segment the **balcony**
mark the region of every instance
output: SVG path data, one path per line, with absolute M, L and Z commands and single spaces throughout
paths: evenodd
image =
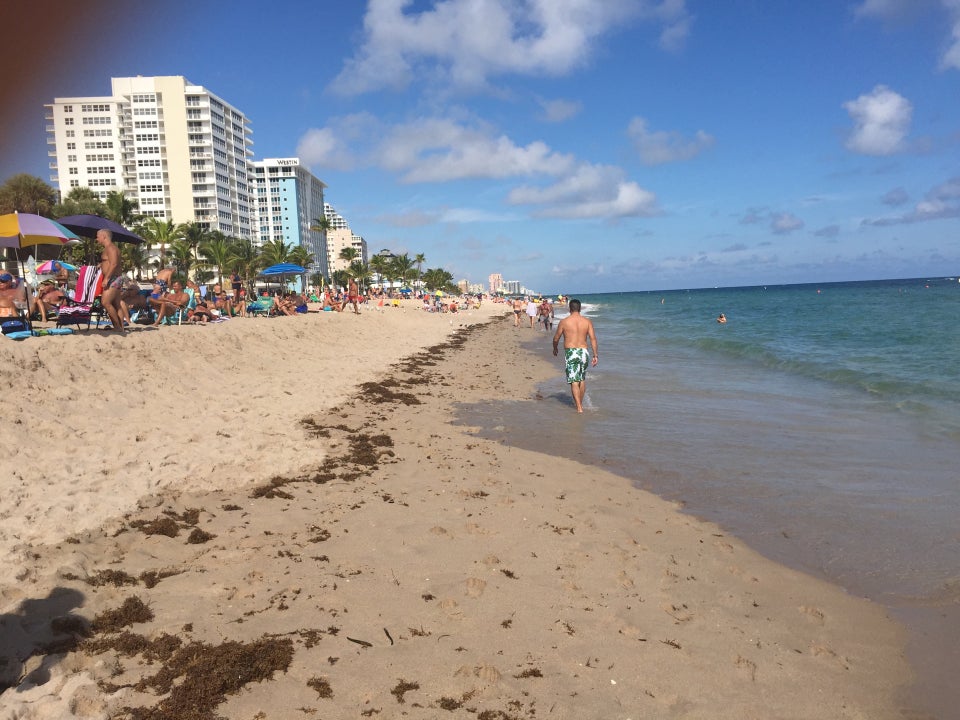
M 58 163 L 56 162 L 50 162 L 48 166 L 49 170 L 58 170 Z

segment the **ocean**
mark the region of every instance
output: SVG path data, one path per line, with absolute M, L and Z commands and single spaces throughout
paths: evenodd
M 960 666 L 960 288 L 956 277 L 587 295 L 578 296 L 595 325 L 600 342 L 600 365 L 589 370 L 584 417 L 575 414 L 560 362 L 552 357 L 549 333 L 523 328 L 530 349 L 557 365 L 557 377 L 538 387 L 538 403 L 493 402 L 460 407 L 462 423 L 482 427 L 484 436 L 530 449 L 567 456 L 624 475 L 639 487 L 682 503 L 686 512 L 714 521 L 770 558 L 831 581 L 882 604 L 909 629 L 908 654 L 919 676 L 913 699 L 924 695 L 923 710 L 941 718 L 960 717 L 960 688 L 938 668 Z M 722 311 L 728 322 L 715 321 Z

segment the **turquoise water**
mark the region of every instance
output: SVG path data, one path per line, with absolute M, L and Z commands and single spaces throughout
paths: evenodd
M 827 383 L 839 389 L 861 391 L 872 399 L 924 420 L 928 430 L 960 436 L 960 285 L 954 278 L 860 282 L 582 296 L 591 314 L 602 322 L 607 340 L 628 352 L 649 348 L 717 356 L 758 371 L 771 370 Z M 714 321 L 721 311 L 729 321 L 723 326 Z M 618 364 L 612 369 L 630 372 Z
M 460 408 L 461 419 L 487 437 L 534 450 L 562 455 L 624 475 L 639 487 L 682 503 L 685 511 L 716 522 L 769 557 L 814 574 L 887 605 L 910 629 L 909 655 L 917 670 L 923 703 L 943 718 L 942 708 L 960 707 L 960 685 L 940 679 L 938 667 L 960 667 L 960 285 L 954 278 L 589 295 L 579 296 L 599 335 L 600 363 L 588 373 L 584 416 L 575 414 L 560 362 L 551 356 L 550 334 L 522 328 L 529 349 L 556 366 L 556 377 L 540 386 L 536 402 L 489 402 Z M 715 322 L 722 311 L 729 322 Z

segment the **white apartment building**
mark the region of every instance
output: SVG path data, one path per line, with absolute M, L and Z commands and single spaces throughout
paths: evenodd
M 327 186 L 302 165 L 298 158 L 272 158 L 252 162 L 251 184 L 255 203 L 255 242 L 260 245 L 271 240 L 280 240 L 285 243 L 304 246 L 314 257 L 314 265 L 308 270 L 329 276 L 328 246 L 329 240 L 324 233 L 311 229 L 314 221 L 325 215 L 324 190 Z
M 324 208 L 324 214 L 332 228 L 326 233 L 327 241 L 327 260 L 330 273 L 345 269 L 349 266 L 348 262 L 340 258 L 340 251 L 347 247 L 354 247 L 358 252 L 357 259 L 366 264 L 369 260 L 367 244 L 363 237 L 354 234 L 345 219 L 337 213 L 331 205 L 327 204 Z
M 201 86 L 196 85 L 181 76 L 140 77 L 111 78 L 111 96 L 57 98 L 47 107 L 48 154 L 51 158 L 51 180 L 65 197 L 74 187 L 90 187 L 103 198 L 112 190 L 123 191 L 128 198 L 137 200 L 141 214 L 180 223 L 197 222 L 207 229 L 238 237 L 254 237 L 254 212 L 249 177 L 253 143 L 249 119 L 241 112 Z

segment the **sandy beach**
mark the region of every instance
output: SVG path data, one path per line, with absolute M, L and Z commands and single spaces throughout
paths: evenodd
M 721 530 L 599 468 L 486 440 L 451 424 L 451 405 L 496 397 L 535 404 L 535 383 L 561 369 L 529 354 L 499 304 L 455 316 L 423 314 L 412 302 L 402 309 L 273 319 L 234 320 L 214 326 L 137 330 L 122 338 L 99 332 L 0 342 L 4 444 L 0 544 L 6 558 L 0 585 L 0 718 L 481 718 L 787 718 L 879 720 L 903 717 L 897 694 L 911 679 L 903 654 L 903 630 L 876 605 L 764 558 Z

